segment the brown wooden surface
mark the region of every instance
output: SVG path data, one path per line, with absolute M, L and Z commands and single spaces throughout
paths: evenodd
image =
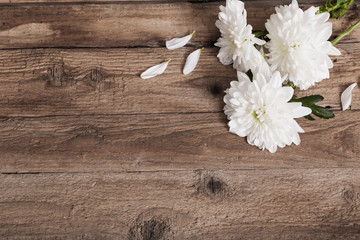
M 162 48 L 108 49 L 38 49 L 2 50 L 0 56 L 0 82 L 1 86 L 0 95 L 4 96 L 0 101 L 0 108 L 4 116 L 38 116 L 61 115 L 116 114 L 181 113 L 197 112 L 220 112 L 223 106 L 223 93 L 231 81 L 236 79 L 236 73 L 231 66 L 220 65 L 216 56 L 218 49 L 210 46 L 203 51 L 198 67 L 191 75 L 182 75 L 182 68 L 187 55 L 197 48 L 184 48 L 171 52 Z M 358 80 L 360 68 L 356 63 L 360 54 L 360 44 L 340 44 L 339 48 L 343 54 L 336 58 L 335 68 L 331 70 L 331 79 L 327 79 L 306 92 L 302 91 L 298 95 L 322 94 L 325 98 L 323 104 L 336 110 L 340 110 L 340 93 L 350 84 Z M 138 77 L 144 69 L 171 58 L 173 60 L 164 74 L 156 78 L 143 80 Z M 356 94 L 359 89 L 354 89 L 354 101 L 360 101 L 360 94 Z M 358 105 L 354 104 L 353 109 L 360 109 Z
M 356 239 L 360 237 L 358 221 L 360 217 L 358 199 L 360 175 L 360 169 L 322 169 L 315 169 L 211 171 L 121 172 L 96 174 L 71 173 L 19 175 L 0 175 L 0 186 L 4 194 L 0 204 L 3 209 L 0 218 L 0 234 L 13 238 L 36 238 L 40 232 L 42 239 L 64 238 L 81 239 L 264 239 Z M 20 214 L 22 218 L 14 218 Z
M 183 2 L 170 4 L 158 3 L 130 3 L 126 2 L 121 4 L 35 4 L 28 5 L 0 6 L 0 16 L 4 16 L 0 29 L 0 48 L 68 47 L 165 47 L 165 41 L 176 36 L 184 36 L 196 29 L 197 33 L 189 45 L 201 47 L 213 46 L 219 35 L 219 31 L 216 27 L 215 23 L 221 2 L 199 3 L 193 3 Z M 256 29 L 264 29 L 265 20 L 274 12 L 273 1 L 257 1 L 248 3 L 248 21 Z M 355 9 L 338 21 L 334 21 L 334 34 L 338 34 L 347 28 L 359 18 L 360 3 L 356 3 Z M 356 31 L 343 42 L 360 42 L 360 32 Z M 305 8 L 310 6 L 304 3 Z
M 340 111 L 340 94 L 349 84 L 360 81 L 360 28 L 338 45 L 343 55 L 332 58 L 334 62 L 331 77 L 305 92 L 297 92 L 299 96 L 321 93 L 325 98 L 321 105 L 330 107 L 336 114 L 335 119 L 310 121 L 303 119 L 297 120 L 307 133 L 301 134 L 302 145 L 283 148 L 272 154 L 248 145 L 244 139 L 229 133 L 226 118 L 222 111 L 224 91 L 236 76 L 232 67 L 220 65 L 216 57 L 218 49 L 213 46 L 220 34 L 214 25 L 221 1 L 177 1 L 167 0 L 145 1 L 86 1 L 0 0 L 0 7 L 0 118 L 0 239 L 181 239 L 294 239 L 303 240 L 332 239 L 337 240 L 360 239 L 360 89 L 354 88 L 352 110 Z M 277 4 L 291 1 L 247 1 L 249 22 L 260 29 Z M 198 66 L 192 74 L 185 76 L 180 74 L 186 57 L 192 50 L 205 46 Z M 164 49 L 165 40 L 184 35 L 194 30 L 198 31 L 188 46 L 174 51 Z M 333 22 L 334 36 L 359 19 L 359 0 L 346 17 Z M 171 58 L 166 74 L 147 80 L 140 79 L 139 74 L 147 68 Z M 299 1 L 306 8 L 312 3 L 319 5 L 322 1 Z
M 360 147 L 358 143 L 360 134 L 359 123 L 360 111 L 343 112 L 336 112 L 336 119 L 311 121 L 304 119 L 298 121 L 307 133 L 301 135 L 302 142 L 300 146 L 294 146 L 281 149 L 275 154 L 260 150 L 247 144 L 245 140 L 227 132 L 226 117 L 221 113 L 163 114 L 132 115 L 67 116 L 24 118 L 1 118 L 0 139 L 0 147 L 2 151 L 0 162 L 3 172 L 87 172 L 110 171 L 143 171 L 207 169 L 265 169 L 288 168 L 313 168 L 360 167 Z

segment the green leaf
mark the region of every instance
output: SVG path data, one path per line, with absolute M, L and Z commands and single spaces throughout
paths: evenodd
M 326 0 L 324 4 L 320 7 L 317 13 L 321 13 L 328 12 L 330 13 L 332 18 L 338 18 L 346 14 L 350 6 L 353 4 L 354 0 Z
M 319 95 L 311 95 L 309 96 L 303 97 L 298 99 L 294 99 L 294 102 L 302 102 L 304 104 L 311 104 L 309 105 L 322 101 L 324 99 L 323 96 Z
M 305 118 L 312 121 L 315 120 L 311 115 L 311 114 L 307 115 L 303 117 Z
M 264 39 L 269 32 L 266 30 L 253 30 L 252 33 L 253 35 L 254 33 L 255 37 L 259 38 Z
M 290 101 L 288 102 L 301 102 L 302 104 L 302 106 L 310 108 L 312 110 L 312 114 L 320 118 L 322 118 L 327 119 L 332 118 L 335 116 L 334 113 L 326 108 L 316 105 L 316 103 L 322 101 L 324 98 L 320 95 L 313 95 L 300 98 L 298 98 L 294 95 Z M 316 120 L 310 115 L 304 117 L 310 120 Z

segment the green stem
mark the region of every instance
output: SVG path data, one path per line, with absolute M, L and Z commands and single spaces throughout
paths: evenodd
M 339 7 L 336 6 L 334 6 L 330 8 L 319 9 L 316 13 L 317 14 L 324 13 L 325 12 L 329 12 L 330 14 L 330 12 L 335 10 Z
M 331 41 L 332 45 L 334 45 L 334 46 L 342 39 L 346 36 L 350 34 L 354 29 L 360 25 L 360 20 L 357 22 L 349 28 L 344 32 L 342 33 L 337 37 Z
M 265 60 L 269 60 L 268 59 L 264 52 L 264 48 L 263 45 L 261 45 L 260 50 L 261 55 L 262 55 Z

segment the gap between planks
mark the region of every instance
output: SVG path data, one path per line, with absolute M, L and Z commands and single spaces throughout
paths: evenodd
M 149 4 L 157 4 L 155 5 L 164 4 L 182 4 L 186 3 L 191 4 L 207 4 L 212 3 L 225 4 L 225 0 L 131 0 L 133 1 L 125 0 L 64 0 L 10 0 L 0 0 L 0 6 L 11 6 L 18 5 L 22 6 L 41 5 L 82 5 L 91 4 L 102 5 L 111 4 L 115 5 L 128 4 L 140 5 Z M 289 4 L 292 2 L 289 0 L 277 0 L 273 1 L 259 0 L 242 0 L 248 6 L 275 6 Z M 323 4 L 323 1 L 317 0 L 299 0 L 299 5 L 310 5 L 319 6 Z
M 150 113 L 127 113 L 102 114 L 100 113 L 96 114 L 92 114 L 70 115 L 52 115 L 30 116 L 20 116 L 22 115 L 14 116 L 0 116 L 0 121 L 12 120 L 33 119 L 45 118 L 66 117 L 79 117 L 77 118 L 86 117 L 96 116 L 99 117 L 110 117 L 131 116 L 136 116 L 167 115 L 181 115 L 212 114 L 217 114 L 225 112 L 221 110 L 221 111 L 198 112 L 172 112 Z M 333 111 L 335 114 L 340 113 L 340 114 L 344 112 L 343 110 L 327 108 Z M 351 106 L 346 111 L 356 112 L 360 110 L 360 109 L 352 109 Z
M 207 169 L 203 168 L 203 169 L 199 168 L 190 170 L 186 169 L 173 169 L 151 170 L 135 170 L 113 171 L 54 171 L 50 172 L 42 171 L 25 171 L 9 172 L 3 171 L 5 172 L 0 172 L 0 175 L 50 175 L 67 174 L 71 175 L 78 174 L 100 175 L 105 174 L 103 175 L 112 174 L 130 174 L 153 173 L 168 173 L 177 172 L 181 173 L 202 172 L 214 172 L 212 173 L 221 172 L 237 172 L 241 173 L 241 172 L 264 171 L 272 171 L 275 169 L 280 171 L 282 170 L 286 171 L 299 170 L 329 170 L 336 169 L 341 170 L 345 170 L 350 169 L 348 170 L 360 169 L 360 167 L 352 167 L 326 167 L 296 168 L 281 168 L 283 167 L 275 168 L 246 168 L 230 169 L 232 170 L 226 169 Z

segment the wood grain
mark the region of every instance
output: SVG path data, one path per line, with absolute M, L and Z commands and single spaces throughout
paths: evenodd
M 337 169 L 307 169 L 236 171 L 196 171 L 152 172 L 86 174 L 30 174 L 0 175 L 1 198 L 0 203 L 0 235 L 8 239 L 161 239 L 256 239 L 326 239 L 360 239 L 359 223 L 360 213 L 358 209 L 360 202 L 360 168 L 348 169 Z
M 349 84 L 360 81 L 360 69 L 358 62 L 360 51 L 360 28 L 338 45 L 343 55 L 333 58 L 334 67 L 331 71 L 331 78 L 306 91 L 295 93 L 300 96 L 320 93 L 326 98 L 321 104 L 335 110 L 335 119 L 310 121 L 302 118 L 297 120 L 307 133 L 301 134 L 302 145 L 283 148 L 274 155 L 248 145 L 246 140 L 228 132 L 227 120 L 222 111 L 224 91 L 236 76 L 232 66 L 222 66 L 216 57 L 218 49 L 213 46 L 220 34 L 214 25 L 220 6 L 225 1 L 146 0 L 140 1 L 102 0 L 0 0 L 0 122 L 0 239 L 74 239 L 167 240 L 217 239 L 272 240 L 341 240 L 360 239 L 360 123 L 360 88 L 354 88 L 352 110 L 340 111 L 340 94 Z M 278 3 L 286 4 L 291 1 L 278 0 L 274 1 L 247 1 L 248 22 L 260 30 Z M 358 0 L 347 16 L 333 22 L 335 36 L 359 19 L 360 4 Z M 138 77 L 143 70 L 170 58 L 173 59 L 164 75 L 144 81 Z M 205 47 L 198 66 L 192 74 L 185 76 L 181 74 L 187 54 L 200 47 Z M 187 34 L 194 30 L 198 31 L 187 47 L 172 51 L 164 49 L 165 40 Z M 323 3 L 319 0 L 298 1 L 305 8 Z
M 141 171 L 211 169 L 227 170 L 242 169 L 304 168 L 321 167 L 325 168 L 346 167 L 360 167 L 359 155 L 360 151 L 359 139 L 360 133 L 360 111 L 336 112 L 336 119 L 310 121 L 303 118 L 298 121 L 307 133 L 301 135 L 302 142 L 300 146 L 292 146 L 281 149 L 275 154 L 260 150 L 247 144 L 246 140 L 228 132 L 227 121 L 223 113 L 185 114 L 167 114 L 83 116 L 79 117 L 65 116 L 30 118 L 3 118 L 0 125 L 0 160 L 1 172 L 89 172 L 112 171 Z
M 56 4 L 67 3 L 80 4 L 97 3 L 101 3 L 110 4 L 108 3 L 118 4 L 129 3 L 142 4 L 146 3 L 147 4 L 161 3 L 165 4 L 172 3 L 197 3 L 197 4 L 201 3 L 218 2 L 222 4 L 225 2 L 222 0 L 129 0 L 75 0 L 77 1 L 71 0 L 0 0 L 0 4 L 5 4 L 9 5 L 29 3 L 38 4 Z M 243 2 L 248 5 L 269 5 L 269 1 L 263 0 L 244 0 Z M 301 4 L 314 4 L 315 7 L 322 3 L 317 0 L 299 0 L 298 2 Z M 274 0 L 270 2 L 272 6 L 283 4 L 287 4 L 291 3 L 287 0 Z
M 198 66 L 192 74 L 186 76 L 182 74 L 182 70 L 186 56 L 196 48 L 183 48 L 172 52 L 161 48 L 146 48 L 142 49 L 41 49 L 4 50 L 0 51 L 0 97 L 0 116 L 33 116 L 99 114 L 127 114 L 197 112 L 222 112 L 224 91 L 228 88 L 231 81 L 236 79 L 236 71 L 230 66 L 224 66 L 217 59 L 218 48 L 206 48 L 202 53 Z M 342 44 L 338 47 L 343 52 L 341 56 L 334 58 L 334 67 L 331 71 L 331 79 L 327 79 L 309 90 L 298 92 L 299 96 L 319 93 L 326 98 L 321 104 L 325 106 L 330 106 L 334 109 L 340 109 L 340 94 L 349 85 L 360 80 L 360 66 L 356 63 L 360 52 L 360 44 Z M 164 74 L 155 78 L 144 80 L 139 77 L 140 73 L 149 67 L 164 61 L 169 58 L 173 59 Z M 353 102 L 360 102 L 360 95 L 356 87 L 353 96 Z M 353 104 L 352 109 L 360 109 L 359 104 Z
M 165 47 L 165 41 L 171 38 L 183 36 L 197 30 L 196 36 L 191 41 L 191 46 L 212 46 L 219 36 L 219 31 L 214 24 L 217 18 L 220 2 L 196 4 L 180 2 L 182 3 L 164 4 L 155 3 L 149 4 L 128 3 L 120 4 L 98 4 L 30 5 L 0 6 L 0 15 L 4 17 L 0 26 L 0 48 L 24 48 L 49 47 Z M 256 29 L 264 29 L 264 24 L 266 20 L 274 11 L 273 3 L 269 0 L 266 5 L 262 3 L 248 7 L 248 21 Z M 332 21 L 335 35 L 341 33 L 358 19 L 360 3 L 356 2 L 352 11 L 338 21 Z M 356 30 L 343 42 L 359 42 L 360 36 L 360 30 Z

